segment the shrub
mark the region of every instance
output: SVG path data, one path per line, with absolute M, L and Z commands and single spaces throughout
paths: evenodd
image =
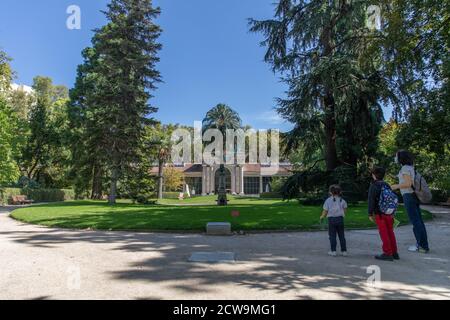
M 178 199 L 180 194 L 180 192 L 163 192 L 163 198 L 166 199 Z
M 278 193 L 282 194 L 281 193 L 282 189 L 287 180 L 287 177 L 273 177 L 271 182 L 270 184 L 271 188 L 271 192 Z
M 165 190 L 172 192 L 175 191 L 182 190 L 184 178 L 182 172 L 181 172 L 177 170 L 173 167 L 166 167 L 163 172 L 164 186 Z
M 19 178 L 17 186 L 23 189 L 24 188 L 32 188 L 34 189 L 39 188 L 39 184 L 36 181 L 25 176 L 23 176 Z
M 133 203 L 144 204 L 148 204 L 149 202 L 150 197 L 148 195 L 140 194 L 132 198 L 133 202 Z
M 37 202 L 56 202 L 70 200 L 75 200 L 75 192 L 71 189 L 23 189 L 23 194 L 27 195 L 27 197 Z
M 22 189 L 18 188 L 4 188 L 0 190 L 0 204 L 4 205 L 9 204 L 12 196 L 21 195 L 25 195 L 36 202 L 57 202 L 75 199 L 75 192 L 71 189 L 36 189 L 26 188 Z
M 296 172 L 292 176 L 288 178 L 281 191 L 284 199 L 308 199 L 308 202 L 314 199 L 325 198 L 328 196 L 328 189 L 331 184 L 339 184 L 343 191 L 343 196 L 347 202 L 352 203 L 367 200 L 367 192 L 370 182 L 370 181 L 365 175 L 355 175 L 355 172 L 353 168 L 346 166 L 341 166 L 330 172 L 323 171 L 319 169 L 312 169 L 305 171 Z
M 156 186 L 155 178 L 150 175 L 150 168 L 145 167 L 145 163 L 141 163 L 135 167 L 127 169 L 118 186 L 118 197 L 125 199 L 131 199 L 135 203 L 146 204 L 148 200 L 154 197 Z
M 178 199 L 181 192 L 163 192 L 163 199 Z M 149 199 L 157 199 L 158 196 L 157 193 L 154 193 L 150 195 Z M 184 194 L 185 198 L 187 195 L 185 192 Z
M 443 203 L 447 202 L 450 197 L 450 191 L 440 190 L 433 189 L 431 190 L 433 197 L 433 202 L 436 203 Z
M 314 196 L 308 196 L 308 197 L 300 199 L 299 198 L 299 203 L 306 206 L 319 206 L 323 205 L 323 204 L 326 199 L 326 197 Z
M 10 201 L 11 197 L 14 196 L 21 195 L 22 193 L 20 188 L 0 188 L 0 205 L 7 205 Z
M 343 199 L 345 199 L 348 204 L 356 204 L 360 202 L 361 201 L 366 201 L 367 199 L 367 197 L 363 197 L 359 192 L 346 191 L 344 190 L 342 195 Z
M 265 199 L 279 199 L 283 198 L 282 194 L 279 192 L 265 192 L 260 195 L 260 198 Z
M 318 193 L 316 194 L 309 194 L 299 199 L 299 203 L 303 205 L 310 206 L 322 206 L 325 201 L 329 196 L 329 194 L 327 193 Z M 354 194 L 350 192 L 344 192 L 342 196 L 343 199 L 349 204 L 357 204 L 361 201 L 360 196 L 359 194 Z

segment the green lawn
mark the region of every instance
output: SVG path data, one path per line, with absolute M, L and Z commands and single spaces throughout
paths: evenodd
M 15 218 L 25 222 L 53 227 L 73 228 L 78 229 L 121 230 L 203 231 L 207 222 L 232 222 L 232 230 L 316 230 L 320 228 L 318 224 L 321 208 L 319 207 L 300 206 L 297 201 L 285 202 L 278 200 L 268 200 L 231 197 L 230 205 L 226 207 L 219 207 L 214 205 L 214 196 L 204 198 L 196 198 L 182 201 L 176 200 L 163 200 L 159 205 L 135 205 L 125 202 L 121 202 L 114 206 L 109 206 L 105 202 L 93 201 L 75 201 L 40 205 L 16 210 L 11 214 Z M 371 228 L 375 226 L 368 220 L 366 204 L 350 206 L 346 220 L 346 228 Z M 401 209 L 397 218 L 403 223 L 407 223 L 407 217 Z M 241 213 L 240 217 L 231 217 L 231 210 L 237 210 Z M 430 219 L 431 215 L 425 212 L 425 218 Z
M 158 201 L 159 204 L 170 205 L 209 205 L 213 206 L 216 205 L 217 196 L 199 196 L 195 197 L 187 198 L 183 200 L 173 199 L 163 199 Z M 280 202 L 280 199 L 263 199 L 250 197 L 232 196 L 228 195 L 227 197 L 229 201 L 229 205 L 251 205 L 256 203 L 260 205 L 269 204 L 273 204 L 275 200 L 275 202 Z

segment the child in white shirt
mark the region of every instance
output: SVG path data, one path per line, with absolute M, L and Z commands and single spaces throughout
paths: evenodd
M 339 238 L 341 250 L 343 256 L 347 256 L 347 251 L 345 235 L 344 220 L 345 215 L 347 207 L 347 203 L 342 197 L 342 190 L 339 185 L 332 185 L 329 190 L 330 196 L 324 203 L 322 215 L 320 219 L 322 220 L 326 217 L 328 218 L 329 232 L 329 238 L 331 247 L 331 251 L 329 253 L 330 256 L 337 256 L 336 249 L 337 251 L 337 235 Z

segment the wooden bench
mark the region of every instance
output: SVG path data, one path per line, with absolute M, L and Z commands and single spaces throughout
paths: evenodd
M 16 205 L 31 204 L 35 201 L 27 199 L 27 196 L 23 195 L 18 195 L 16 196 L 12 196 L 11 199 L 11 203 L 14 205 Z

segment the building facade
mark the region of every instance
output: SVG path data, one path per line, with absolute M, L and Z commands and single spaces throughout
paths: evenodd
M 292 173 L 290 164 L 281 164 L 276 168 L 259 164 L 245 164 L 243 165 L 225 165 L 226 179 L 226 187 L 227 193 L 235 195 L 259 195 L 265 192 L 272 192 L 271 185 L 273 177 L 289 177 Z M 184 164 L 182 165 L 175 165 L 174 168 L 182 172 L 184 177 L 183 191 L 188 192 L 192 195 L 210 195 L 215 194 L 218 189 L 219 183 L 219 175 L 218 173 L 219 165 Z M 157 168 L 153 168 L 152 172 L 157 175 Z

